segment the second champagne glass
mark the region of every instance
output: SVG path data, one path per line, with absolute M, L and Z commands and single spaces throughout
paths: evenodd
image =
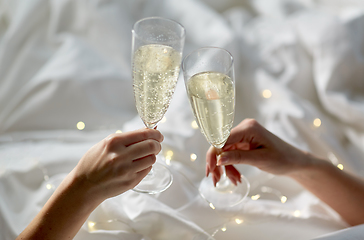
M 143 19 L 135 23 L 132 32 L 132 66 L 133 84 L 135 101 L 138 113 L 147 128 L 155 128 L 158 123 L 163 117 L 168 108 L 179 77 L 181 61 L 185 38 L 185 30 L 182 25 L 172 20 L 159 17 L 152 17 Z M 172 184 L 172 174 L 166 167 L 159 163 L 155 163 L 151 171 L 133 190 L 140 192 L 152 194 L 158 193 L 167 189 Z
M 209 143 L 216 148 L 219 153 L 230 135 L 230 131 L 233 125 L 235 106 L 235 80 L 232 55 L 224 49 L 213 47 L 205 47 L 196 50 L 188 55 L 183 61 L 182 66 L 185 82 L 187 92 L 194 115 L 201 131 Z M 226 175 L 224 166 L 222 177 L 215 187 L 211 178 L 204 178 L 201 183 L 199 189 L 203 198 L 207 200 L 212 208 L 218 208 L 231 207 L 241 202 L 248 194 L 250 186 L 246 178 L 242 176 L 242 182 L 236 186 L 230 181 Z

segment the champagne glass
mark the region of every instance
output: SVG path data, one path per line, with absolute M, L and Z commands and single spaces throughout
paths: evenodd
M 205 47 L 196 50 L 184 58 L 182 65 L 186 89 L 195 118 L 201 131 L 209 143 L 216 148 L 217 155 L 223 151 L 221 149 L 225 144 L 229 136 L 233 124 L 235 105 L 235 81 L 232 55 L 224 49 L 215 47 Z M 222 167 L 223 171 L 222 177 L 215 187 L 211 177 L 204 178 L 201 182 L 199 189 L 201 196 L 209 202 L 212 208 L 218 208 L 231 207 L 241 202 L 247 195 L 249 191 L 250 185 L 246 178 L 242 176 L 242 182 L 235 185 L 226 177 L 225 167 Z
M 138 113 L 147 128 L 155 128 L 164 115 L 169 105 L 176 86 L 179 75 L 183 49 L 185 38 L 185 31 L 184 27 L 175 21 L 158 17 L 151 17 L 139 20 L 134 25 L 132 32 L 132 70 L 134 94 L 135 102 Z M 170 171 L 163 165 L 159 163 L 155 163 L 151 171 L 134 189 L 135 191 L 152 194 L 158 193 L 167 189 L 173 181 L 173 177 Z

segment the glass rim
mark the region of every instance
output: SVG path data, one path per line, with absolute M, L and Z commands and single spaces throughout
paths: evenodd
M 175 42 L 180 41 L 180 40 L 185 38 L 186 34 L 186 30 L 184 26 L 178 22 L 174 20 L 167 18 L 156 16 L 152 16 L 154 17 L 149 17 L 143 18 L 134 23 L 132 30 L 132 31 L 135 36 L 135 37 L 140 38 L 140 37 L 135 30 L 136 26 L 140 23 L 144 21 L 156 19 L 165 21 L 174 23 L 175 24 L 179 26 L 182 30 L 182 36 L 181 34 L 180 39 L 173 41 L 169 41 L 171 42 Z
M 234 59 L 232 55 L 229 51 L 225 49 L 220 47 L 210 46 L 205 46 L 207 47 L 203 47 L 196 49 L 185 56 L 182 62 L 181 67 L 182 67 L 182 71 L 185 72 L 185 61 L 188 57 L 197 52 L 203 50 L 212 49 L 216 50 L 220 50 L 227 53 L 231 60 L 230 65 L 226 71 L 222 74 L 226 74 L 231 71 L 234 65 Z

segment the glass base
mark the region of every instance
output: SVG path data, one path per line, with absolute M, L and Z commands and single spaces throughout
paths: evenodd
M 199 189 L 200 195 L 209 203 L 211 208 L 220 208 L 220 209 L 228 207 L 232 207 L 242 202 L 248 194 L 250 190 L 250 183 L 242 174 L 241 179 L 242 183 L 238 183 L 236 187 L 228 178 L 223 176 L 217 184 L 215 188 L 213 181 L 211 177 L 207 177 L 202 180 Z
M 143 193 L 154 194 L 160 193 L 164 191 L 169 188 L 173 181 L 173 176 L 169 169 L 162 164 L 160 163 L 155 163 L 152 168 L 152 169 L 147 175 L 133 190 L 137 192 Z

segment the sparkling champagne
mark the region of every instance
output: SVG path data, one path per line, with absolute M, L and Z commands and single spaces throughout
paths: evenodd
M 169 105 L 177 83 L 180 69 L 181 53 L 168 46 L 155 44 L 151 44 L 142 46 L 135 51 L 133 61 L 133 83 L 136 106 L 139 114 L 145 125 L 149 128 L 153 128 L 163 117 Z
M 232 79 L 227 75 L 217 72 L 203 72 L 195 75 L 190 78 L 187 83 L 187 89 L 191 104 L 195 117 L 202 132 L 210 144 L 217 148 L 222 148 L 224 145 L 230 133 L 233 124 L 235 100 L 235 93 Z

